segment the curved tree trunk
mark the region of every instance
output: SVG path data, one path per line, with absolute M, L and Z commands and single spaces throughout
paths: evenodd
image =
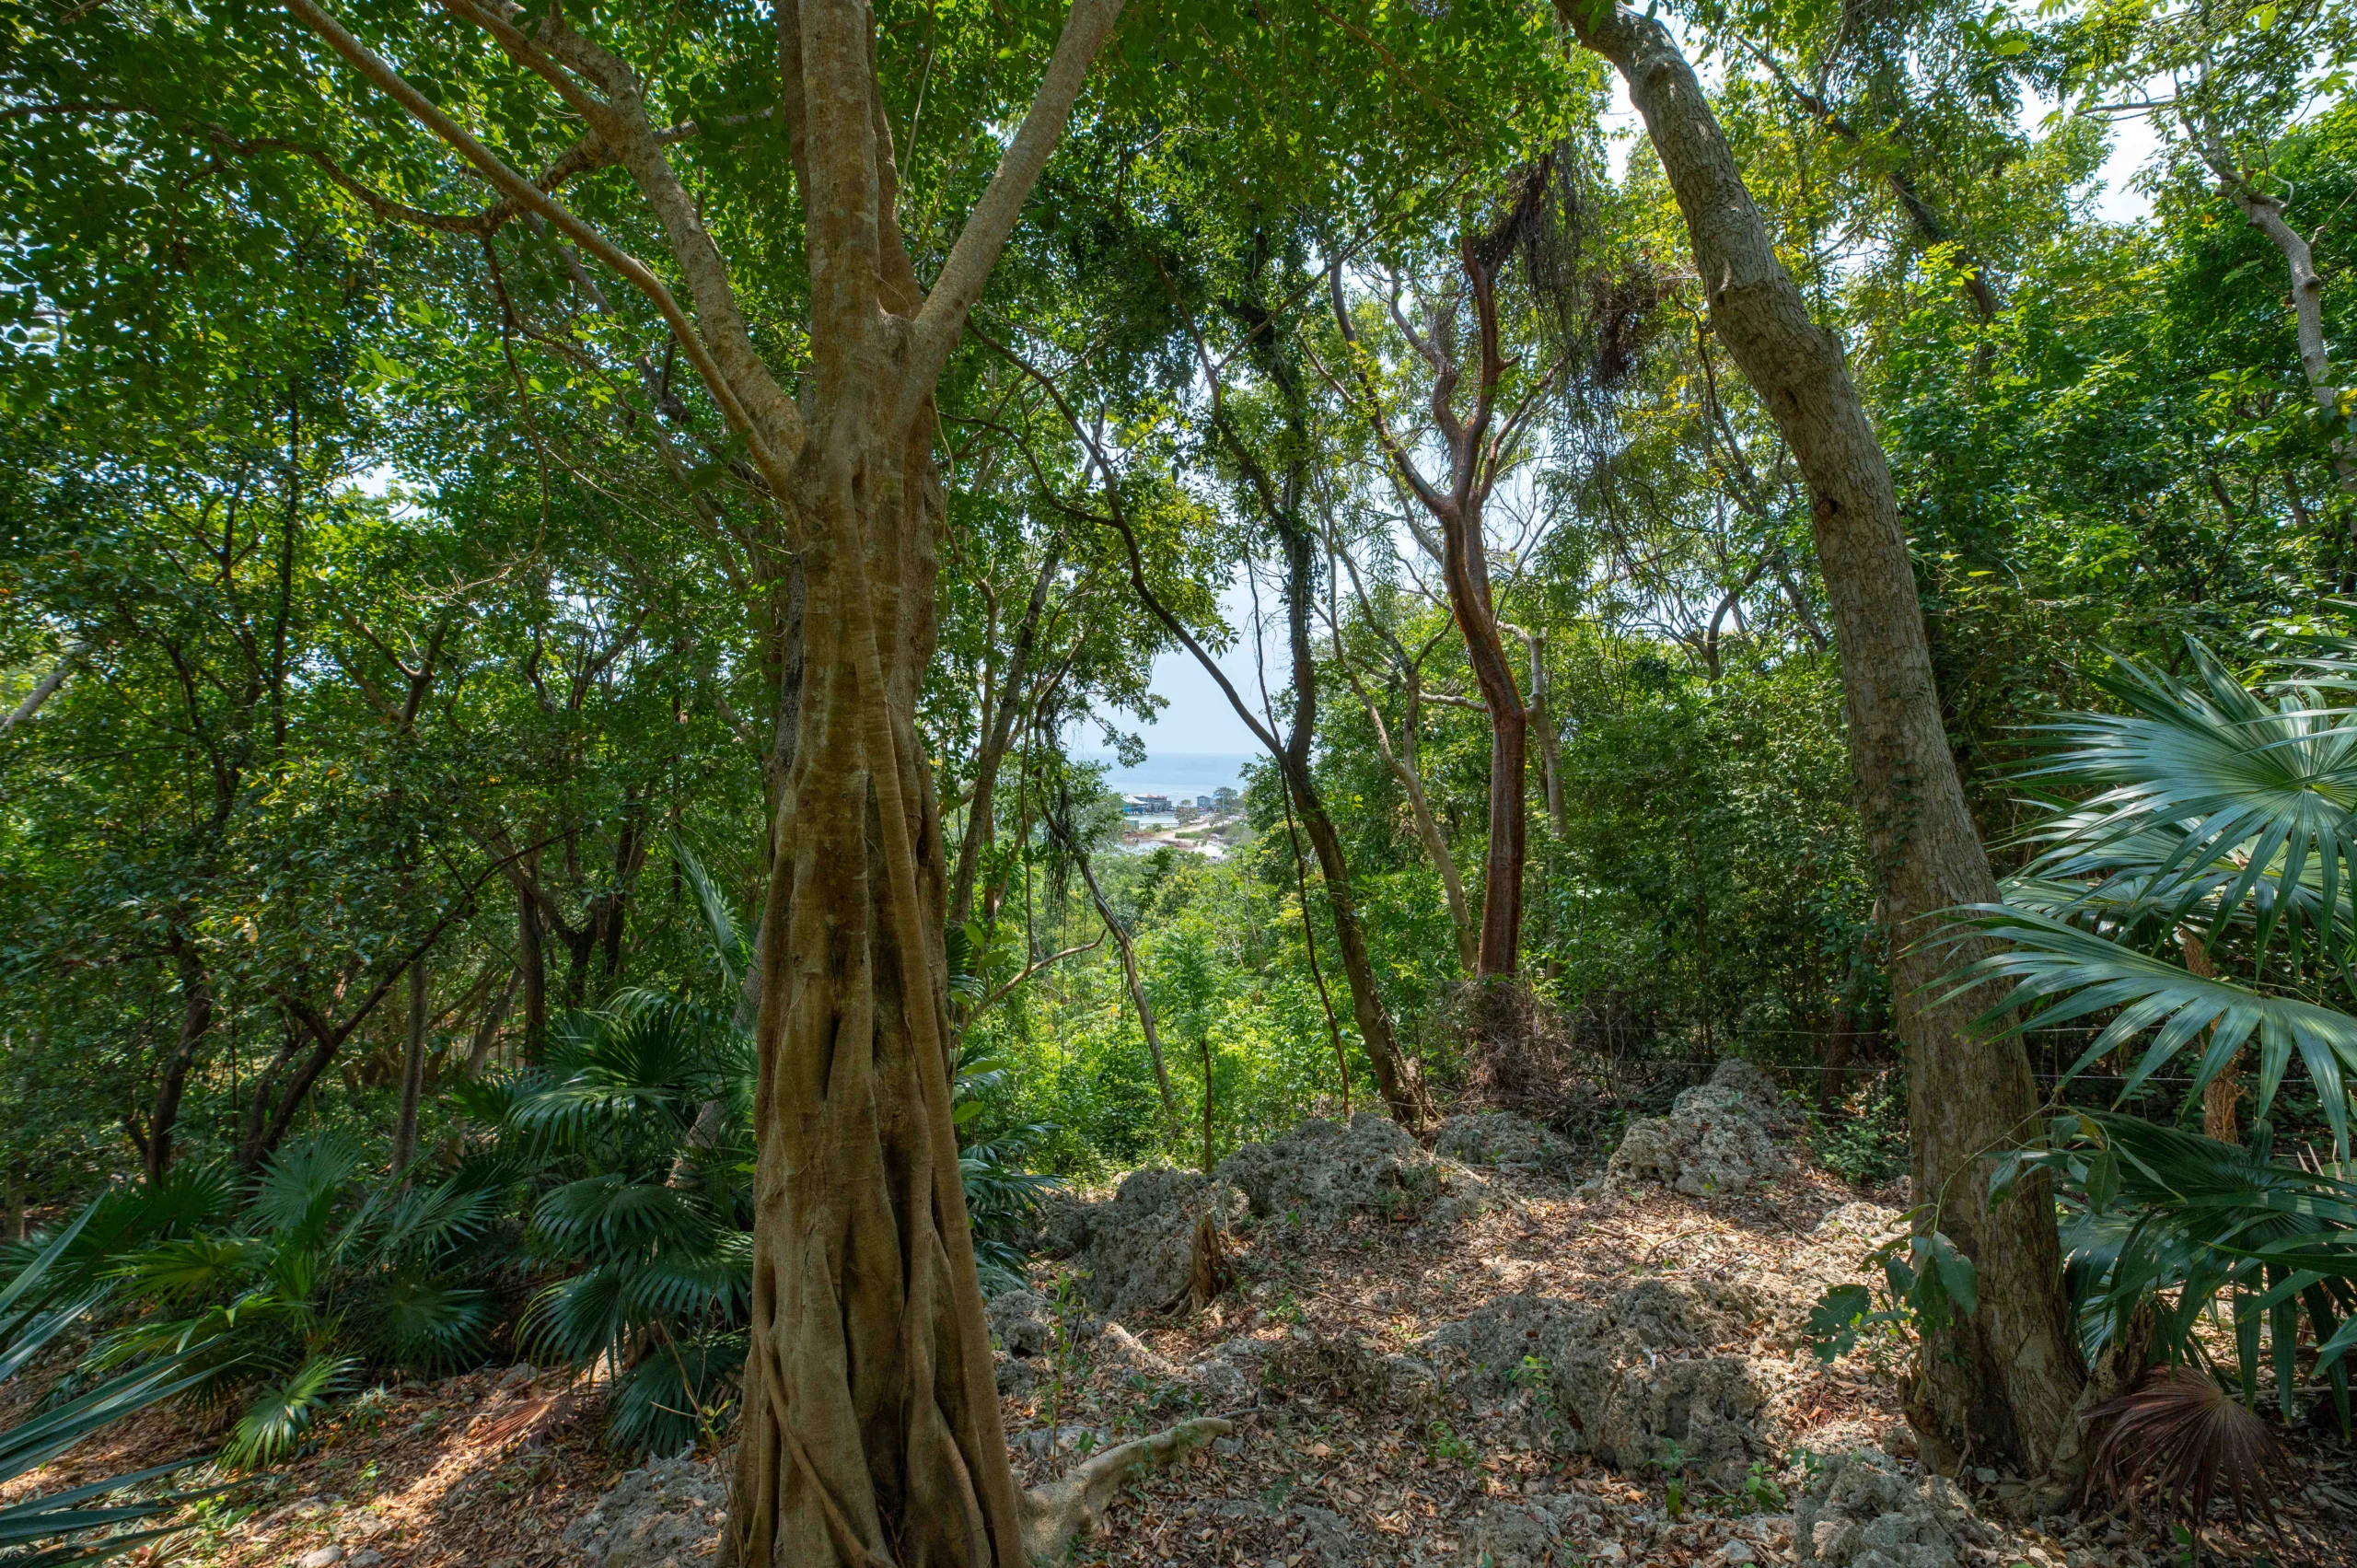
M 1810 491 L 1815 540 L 1835 615 L 1858 805 L 1881 886 L 1884 914 L 1899 939 L 1892 985 L 1909 1069 L 1915 1192 L 1980 1271 L 1979 1310 L 1925 1339 L 1907 1405 L 1932 1462 L 1952 1469 L 1968 1450 L 1977 1464 L 2014 1461 L 2042 1469 L 2065 1442 L 2083 1372 L 2062 1288 L 2059 1243 L 2047 1188 L 2025 1181 L 2005 1208 L 1989 1205 L 1987 1154 L 2012 1145 L 2033 1127 L 2039 1102 L 2025 1049 L 2017 1039 L 1991 1043 L 1968 1028 L 1984 1001 L 1968 997 L 1933 1006 L 1928 987 L 1956 958 L 1921 945 L 1942 909 L 1996 900 L 1997 889 L 1964 796 L 1941 719 L 1917 592 L 1886 459 L 1846 370 L 1838 339 L 1811 322 L 1801 295 L 1781 263 L 1695 75 L 1661 24 L 1607 1 L 1559 0 L 1558 13 L 1583 44 L 1609 59 L 1626 80 L 1684 214 L 1716 329 L 1791 446 Z
M 979 742 L 972 792 L 950 892 L 949 921 L 961 925 L 972 916 L 974 885 L 981 854 L 993 839 L 995 786 L 1000 767 L 1014 735 L 1034 645 L 1061 559 L 1061 537 L 1049 541 L 1011 648 L 994 711 L 985 716 L 985 726 Z

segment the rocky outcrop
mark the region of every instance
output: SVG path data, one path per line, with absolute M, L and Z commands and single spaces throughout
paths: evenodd
M 717 1550 L 726 1507 L 726 1482 L 716 1465 L 684 1458 L 656 1460 L 626 1474 L 563 1533 L 564 1543 L 586 1555 L 594 1568 L 693 1568 L 712 1561 Z
M 1724 1286 L 1649 1281 L 1620 1292 L 1603 1307 L 1539 1296 L 1508 1297 L 1429 1336 L 1425 1345 L 1443 1359 L 1453 1390 L 1483 1404 L 1521 1413 L 1538 1436 L 1573 1451 L 1595 1454 L 1618 1469 L 1635 1472 L 1665 1465 L 1696 1469 L 1732 1490 L 1771 1448 L 1758 1423 L 1767 1397 L 1762 1380 L 1745 1356 L 1713 1353 L 1711 1346 L 1746 1338 L 1751 1305 L 1739 1293 Z
M 1667 1116 L 1632 1121 L 1608 1166 L 1608 1179 L 1624 1183 L 1658 1182 L 1684 1194 L 1704 1196 L 1744 1191 L 1788 1168 L 1790 1160 L 1775 1141 L 1799 1130 L 1800 1113 L 1784 1106 L 1765 1072 L 1752 1063 L 1734 1059 L 1721 1063 L 1707 1084 L 1679 1093 Z
M 1186 1303 L 1191 1282 L 1192 1244 L 1198 1220 L 1207 1214 L 1225 1230 L 1245 1214 L 1247 1198 L 1223 1167 L 1216 1178 L 1159 1166 L 1130 1173 L 1108 1202 L 1065 1202 L 1051 1212 L 1043 1225 L 1042 1249 L 1051 1256 L 1071 1258 L 1082 1268 L 1081 1295 L 1090 1307 L 1118 1318 L 1133 1318 L 1167 1312 Z
M 1562 1178 L 1573 1169 L 1572 1146 L 1541 1124 L 1508 1111 L 1452 1116 L 1442 1123 L 1434 1144 L 1435 1153 L 1475 1166 L 1489 1166 L 1511 1173 Z
M 1441 1177 L 1432 1157 L 1399 1124 L 1374 1113 L 1361 1112 L 1345 1125 L 1323 1119 L 1310 1119 L 1282 1137 L 1242 1146 L 1217 1167 L 1216 1178 L 1243 1191 L 1256 1217 L 1321 1228 L 1341 1225 L 1360 1213 L 1401 1217 L 1418 1214 L 1441 1192 Z
M 1796 1568 L 1951 1568 L 1964 1561 L 1968 1549 L 1996 1544 L 1998 1533 L 1976 1516 L 1961 1492 L 1945 1477 L 1910 1477 L 1887 1455 L 1864 1449 L 1834 1458 L 1819 1472 L 1794 1510 L 1794 1547 Z

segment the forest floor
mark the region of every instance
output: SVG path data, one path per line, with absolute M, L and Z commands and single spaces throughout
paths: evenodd
M 1202 1310 L 1113 1320 L 1083 1306 L 1073 1262 L 1039 1264 L 1033 1275 L 1043 1314 L 1015 1376 L 1002 1361 L 1005 1420 L 1019 1472 L 1037 1483 L 1105 1445 L 1200 1413 L 1226 1416 L 1235 1430 L 1182 1467 L 1132 1485 L 1074 1561 L 1108 1568 L 1347 1568 L 1385 1563 L 1488 1568 L 1783 1563 L 1927 1568 L 1950 1562 L 2004 1568 L 2146 1568 L 2189 1563 L 2183 1538 L 2163 1518 L 2102 1511 L 2028 1522 L 2006 1518 L 2018 1481 L 1985 1469 L 1967 1475 L 1962 1494 L 1917 1476 L 1896 1396 L 1903 1346 L 1874 1337 L 1829 1365 L 1803 1342 L 1800 1320 L 1826 1283 L 1856 1277 L 1897 1197 L 1852 1190 L 1804 1157 L 1742 1195 L 1705 1196 L 1439 1163 L 1438 1201 L 1322 1225 L 1268 1221 L 1237 1228 L 1235 1288 Z M 641 1517 L 592 1540 L 588 1516 L 627 1468 L 599 1444 L 600 1394 L 563 1374 L 520 1368 L 379 1390 L 341 1414 L 299 1458 L 203 1504 L 195 1529 L 127 1559 L 153 1565 L 531 1568 L 591 1561 L 605 1568 L 691 1568 L 711 1554 L 723 1487 L 709 1463 L 674 1465 L 660 1530 Z M 2336 1435 L 2308 1427 L 2293 1434 L 2296 1483 L 2281 1496 L 2282 1535 L 2214 1518 L 2202 1539 L 2204 1562 L 2357 1563 L 2357 1462 Z M 1646 1459 L 1553 1397 L 1558 1371 L 1538 1353 L 1484 1374 L 1501 1342 L 1576 1359 L 1585 1333 L 1608 1323 L 1630 1362 L 1603 1375 L 1656 1389 L 1655 1415 L 1691 1423 L 1691 1447 L 1666 1442 Z M 47 1483 L 118 1472 L 209 1446 L 188 1416 L 157 1411 L 37 1478 Z M 1885 1502 L 1913 1516 L 1849 1520 L 1808 1494 L 1861 1450 Z M 1744 1392 L 1717 1427 L 1704 1423 L 1705 1383 L 1665 1378 L 1731 1366 Z

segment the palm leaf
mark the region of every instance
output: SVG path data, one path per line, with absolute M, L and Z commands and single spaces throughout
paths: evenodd
M 221 1453 L 222 1462 L 239 1469 L 266 1465 L 289 1453 L 300 1444 L 357 1361 L 351 1356 L 314 1354 L 284 1381 L 267 1388 L 249 1405 Z
M 710 936 L 712 952 L 732 995 L 741 988 L 752 957 L 752 944 L 700 859 L 676 832 L 668 835 L 668 846 L 692 893 Z
M 2357 1071 L 2357 1017 L 2296 997 L 2261 993 L 2225 978 L 2206 978 L 2047 914 L 2001 905 L 1974 907 L 1943 935 L 1951 940 L 1968 930 L 2000 938 L 2005 946 L 1973 959 L 1944 979 L 1945 1002 L 1991 981 L 2011 981 L 2012 990 L 1977 1021 L 1996 1039 L 2112 1009 L 2119 1010 L 2064 1074 L 2074 1077 L 2109 1051 L 2150 1031 L 2154 1037 L 2119 1091 L 2122 1100 L 2209 1031 L 2190 1093 L 2197 1096 L 2255 1035 L 2259 1052 L 2257 1115 L 2265 1119 L 2293 1054 L 2307 1067 L 2340 1153 L 2349 1150 L 2346 1072 Z M 2055 1005 L 2033 1016 L 2022 1010 L 2027 1004 L 2052 999 Z
M 2254 923 L 2261 954 L 2279 919 L 2313 923 L 2316 943 L 2329 950 L 2346 932 L 2344 890 L 2357 878 L 2347 824 L 2357 805 L 2357 713 L 2325 708 L 2314 689 L 2296 689 L 2270 703 L 2235 679 L 2205 646 L 2189 640 L 2197 679 L 2174 681 L 2123 657 L 2097 682 L 2128 710 L 2122 714 L 2081 713 L 2042 728 L 2052 739 L 2048 758 L 2021 776 L 2098 788 L 2057 845 L 2031 869 L 2050 877 L 2099 867 L 2115 852 L 2125 861 L 2109 877 L 2131 877 L 2177 922 L 2209 904 L 2212 940 L 2223 935 L 2230 912 L 2266 882 L 2279 889 L 2302 886 L 2314 869 L 2317 895 L 2312 905 L 2278 894 L 2257 899 Z M 2170 842 L 2155 854 L 2154 834 Z

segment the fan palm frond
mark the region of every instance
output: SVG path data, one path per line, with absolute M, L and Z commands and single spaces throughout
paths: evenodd
M 672 1342 L 667 1337 L 619 1382 L 610 1403 L 610 1430 L 615 1441 L 628 1447 L 669 1454 L 686 1448 L 706 1434 L 731 1400 L 729 1389 L 739 1375 L 750 1342 L 747 1331 L 737 1330 Z
M 340 1133 L 331 1133 L 288 1144 L 272 1156 L 256 1183 L 250 1210 L 252 1225 L 277 1233 L 295 1247 L 307 1248 L 326 1241 L 338 1202 L 364 1167 L 364 1157 L 356 1144 Z
M 709 1214 L 693 1193 L 662 1183 L 633 1180 L 621 1173 L 609 1173 L 572 1181 L 545 1195 L 535 1212 L 534 1222 L 540 1231 L 563 1249 L 602 1257 L 665 1245 L 695 1249 L 708 1239 L 713 1228 Z
M 2035 1027 L 2049 1028 L 2109 1009 L 2119 1010 L 2065 1074 L 2075 1076 L 2106 1054 L 2152 1029 L 2154 1038 L 2128 1075 L 2123 1099 L 2208 1031 L 2192 1093 L 2198 1095 L 2255 1035 L 2259 1048 L 2258 1116 L 2266 1117 L 2294 1054 L 2308 1070 L 2340 1152 L 2349 1149 L 2347 1073 L 2357 1070 L 2357 1017 L 2295 996 L 2263 993 L 2228 979 L 2198 977 L 2184 968 L 2049 915 L 2001 905 L 1972 908 L 1945 935 L 1972 931 L 1998 938 L 2004 946 L 1973 959 L 1946 978 L 1945 1001 L 1995 981 L 2011 981 L 2012 990 L 1979 1021 L 2000 1038 Z M 2053 999 L 2053 1005 L 2034 1016 L 2019 1011 L 2026 1004 Z
M 451 1284 L 419 1268 L 393 1272 L 377 1283 L 366 1306 L 375 1337 L 402 1365 L 430 1373 L 458 1369 L 482 1355 L 492 1322 L 491 1308 L 482 1290 Z
M 737 921 L 725 898 L 698 856 L 676 832 L 667 842 L 693 897 L 711 940 L 711 950 L 732 996 L 740 990 L 753 957 L 751 936 Z
M 284 1380 L 273 1385 L 249 1404 L 220 1455 L 222 1462 L 234 1468 L 248 1469 L 272 1463 L 297 1447 L 357 1363 L 354 1357 L 320 1354 L 310 1357 Z
M 2277 1521 L 2272 1498 L 2290 1482 L 2288 1457 L 2266 1422 L 2229 1396 L 2212 1377 L 2191 1365 L 2153 1368 L 2131 1391 L 2090 1411 L 2089 1424 L 2101 1433 L 2091 1464 L 2095 1481 L 2123 1500 L 2154 1484 L 2182 1506 L 2192 1527 L 2198 1531 L 2222 1482 L 2238 1519 L 2255 1515 L 2271 1526 Z
M 2237 680 L 2205 646 L 2189 640 L 2197 678 L 2176 681 L 2124 658 L 2096 681 L 2128 711 L 2120 714 L 2080 713 L 2044 727 L 2053 742 L 2046 758 L 2022 776 L 2099 789 L 2033 871 L 2041 876 L 2070 875 L 2061 868 L 2100 869 L 2114 849 L 2144 834 L 2172 840 L 2165 853 L 2129 857 L 2129 868 L 2106 875 L 2135 877 L 2175 922 L 2189 920 L 2206 903 L 2212 939 L 2223 934 L 2229 913 L 2266 881 L 2279 892 L 2253 900 L 2256 940 L 2261 954 L 2282 917 L 2312 923 L 2316 945 L 2328 949 L 2346 937 L 2345 896 L 2357 870 L 2348 823 L 2357 806 L 2357 714 L 2327 707 L 2314 688 L 2287 690 L 2271 702 Z M 2317 895 L 2312 906 L 2280 892 L 2303 886 L 2314 870 Z

